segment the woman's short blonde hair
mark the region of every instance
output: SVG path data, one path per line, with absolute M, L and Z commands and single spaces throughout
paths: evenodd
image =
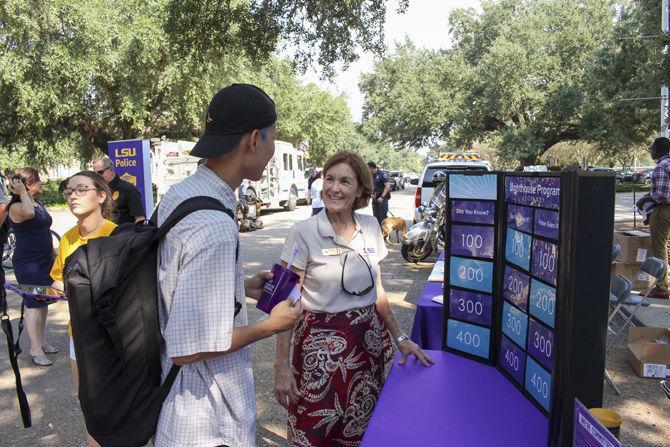
M 353 205 L 353 210 L 364 208 L 368 206 L 372 193 L 373 185 L 372 178 L 366 163 L 358 154 L 348 151 L 342 151 L 333 155 L 325 162 L 322 173 L 324 179 L 328 170 L 334 166 L 343 163 L 348 164 L 356 174 L 357 181 L 363 191 L 361 196 L 356 198 Z

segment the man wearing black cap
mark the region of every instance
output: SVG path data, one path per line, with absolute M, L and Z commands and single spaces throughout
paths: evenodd
M 255 446 L 255 397 L 249 344 L 292 327 L 301 312 L 299 303 L 292 308 L 287 300 L 276 306 L 268 318 L 248 326 L 244 296 L 258 299 L 265 282 L 273 276 L 268 272 L 260 272 L 245 281 L 241 258 L 237 257 L 238 231 L 236 222 L 223 212 L 203 209 L 189 215 L 178 223 L 160 243 L 158 269 L 161 327 L 165 342 L 161 353 L 164 378 L 173 363 L 182 366 L 161 411 L 155 438 L 155 446 Z M 268 95 L 257 87 L 247 84 L 234 84 L 219 91 L 211 100 L 206 116 L 204 133 L 190 153 L 206 160 L 193 175 L 171 187 L 160 203 L 158 219 L 159 226 L 182 201 L 195 196 L 211 196 L 233 211 L 236 205 L 234 190 L 239 187 L 243 179 L 260 180 L 265 167 L 274 154 L 274 141 L 276 133 L 276 113 L 274 103 Z M 242 304 L 241 311 L 235 316 L 235 301 Z

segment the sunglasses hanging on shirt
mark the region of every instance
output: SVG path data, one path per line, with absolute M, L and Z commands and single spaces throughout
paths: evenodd
M 340 262 L 342 266 L 341 279 L 341 287 L 343 291 L 349 295 L 356 296 L 362 296 L 371 292 L 374 287 L 374 276 L 370 265 L 358 251 L 352 250 L 347 247 L 348 251 L 345 252 L 340 255 Z M 350 291 L 345 285 L 345 272 L 349 255 L 355 253 L 357 256 L 352 256 L 353 260 L 349 262 L 350 270 L 353 268 L 355 272 L 359 266 L 360 262 L 357 262 L 359 258 L 365 265 L 369 273 L 370 285 L 361 291 Z M 346 247 L 345 245 L 340 243 L 338 237 L 335 235 L 334 242 L 339 247 Z M 363 238 L 363 246 L 366 247 L 365 238 L 362 231 L 358 230 Z M 342 259 L 342 254 L 345 256 Z
M 370 285 L 361 291 L 350 291 L 345 285 L 345 269 L 347 264 L 348 256 L 354 252 L 349 252 L 344 255 L 344 260 L 342 264 L 341 285 L 342 290 L 346 293 L 350 295 L 357 296 L 362 296 L 368 294 L 374 287 L 374 279 L 370 264 L 368 263 L 360 253 L 356 252 L 356 259 L 361 259 L 367 268 L 369 275 L 370 281 Z

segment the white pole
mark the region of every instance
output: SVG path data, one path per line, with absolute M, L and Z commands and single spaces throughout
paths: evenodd
M 670 11 L 669 0 L 662 0 L 662 31 L 665 32 L 669 32 Z

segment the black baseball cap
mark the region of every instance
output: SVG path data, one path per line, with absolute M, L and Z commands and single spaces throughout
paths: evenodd
M 261 89 L 251 84 L 232 84 L 219 91 L 212 99 L 209 105 L 205 125 L 205 131 L 190 153 L 194 156 L 204 158 L 214 158 L 227 154 L 236 147 L 244 134 L 253 130 L 266 128 L 274 124 L 277 119 L 274 101 Z

